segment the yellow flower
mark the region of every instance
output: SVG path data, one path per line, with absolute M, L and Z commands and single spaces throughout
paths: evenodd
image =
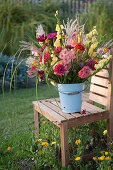
M 106 135 L 107 134 L 107 130 L 104 130 L 103 133 L 103 135 Z
M 61 39 L 61 35 L 59 33 L 57 36 L 58 39 Z
M 11 147 L 8 147 L 7 150 L 10 151 L 11 149 Z
M 96 160 L 96 157 L 93 157 L 93 160 Z
M 47 123 L 45 122 L 47 121 L 43 121 L 43 124 Z
M 93 35 L 98 35 L 98 33 L 96 29 L 95 29 L 92 31 Z
M 80 160 L 80 157 L 76 157 L 75 160 L 78 161 Z
M 88 35 L 87 33 L 87 38 L 91 38 L 92 37 L 92 33 L 91 31 Z
M 56 17 L 58 14 L 58 9 L 55 14 Z
M 81 139 L 75 141 L 75 142 L 77 145 L 80 144 L 81 141 L 79 140 Z
M 62 25 L 60 25 L 61 29 L 64 29 L 64 26 Z
M 109 156 L 104 159 L 106 160 L 111 160 L 111 156 L 110 158 Z
M 56 142 L 52 142 L 52 145 L 56 144 Z
M 54 45 L 57 49 L 58 46 L 61 46 L 59 38 L 58 40 L 57 38 L 54 44 Z
M 49 144 L 50 143 L 44 142 L 43 141 L 42 146 L 43 146 L 47 147 Z
M 100 156 L 102 157 L 98 157 L 99 160 L 104 160 L 105 156 Z
M 60 28 L 58 24 L 56 26 L 56 31 L 58 31 L 59 33 L 60 29 Z
M 56 85 L 54 81 L 50 81 L 50 82 L 53 86 L 57 86 Z
M 108 155 L 108 152 L 105 152 L 105 155 Z

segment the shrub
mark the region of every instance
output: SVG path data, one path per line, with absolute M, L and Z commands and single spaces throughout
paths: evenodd
M 2 90 L 2 88 L 9 88 L 10 86 L 11 80 L 12 78 L 12 87 L 25 87 L 27 83 L 27 65 L 26 67 L 24 62 L 22 62 L 19 66 L 19 64 L 21 61 L 22 60 L 14 61 L 12 57 L 9 57 L 5 55 L 0 54 L 0 90 Z M 13 77 L 13 74 L 15 70 L 16 70 L 16 71 Z

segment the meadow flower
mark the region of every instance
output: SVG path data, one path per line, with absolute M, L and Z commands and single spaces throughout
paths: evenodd
M 76 157 L 75 160 L 78 161 L 82 158 L 79 157 Z
M 108 155 L 108 152 L 105 152 L 105 155 Z
M 43 35 L 44 34 L 45 36 L 45 32 L 42 25 L 40 24 L 36 29 L 36 37 L 38 38 L 39 35 Z
M 10 151 L 11 149 L 11 147 L 8 147 L 7 150 Z
M 106 135 L 107 134 L 107 130 L 104 130 L 103 133 L 103 135 Z
M 111 157 L 108 156 L 104 159 L 107 160 L 111 160 Z
M 47 147 L 49 144 L 50 143 L 44 142 L 43 141 L 41 145 Z
M 104 161 L 105 156 L 102 156 L 97 158 L 102 161 L 103 159 Z
M 91 159 L 95 160 L 98 158 L 94 157 Z
M 52 142 L 52 145 L 55 145 L 56 143 L 57 142 Z
M 88 77 L 90 74 L 90 70 L 89 66 L 85 66 L 78 72 L 78 76 L 82 78 L 82 79 Z
M 56 64 L 54 71 L 57 75 L 62 75 L 60 76 L 64 75 L 65 71 L 66 71 L 64 65 L 60 64 L 58 64 L 57 66 Z
M 47 123 L 45 122 L 47 121 L 43 121 L 43 124 Z
M 37 56 L 38 56 L 38 52 L 36 51 L 32 51 L 32 55 Z
M 80 139 L 78 140 L 75 141 L 75 142 L 77 145 L 81 143 Z

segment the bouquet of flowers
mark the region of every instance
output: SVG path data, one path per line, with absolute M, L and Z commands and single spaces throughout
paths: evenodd
M 110 54 L 110 50 L 111 46 L 113 46 L 112 40 L 111 40 L 106 44 L 102 47 L 100 42 L 98 42 L 97 38 L 98 34 L 95 25 L 89 34 L 85 34 L 84 29 L 84 25 L 80 26 L 77 17 L 74 21 L 68 19 L 66 24 L 65 24 L 64 20 L 62 25 L 61 23 L 58 15 L 58 11 L 57 10 L 55 16 L 57 20 L 56 31 L 47 35 L 43 29 L 42 25 L 39 25 L 36 31 L 36 40 L 35 40 L 31 43 L 26 42 L 22 41 L 21 43 L 21 47 L 25 50 L 29 50 L 31 51 L 31 55 L 27 58 L 26 62 L 29 68 L 28 71 L 29 76 L 33 77 L 37 76 L 40 81 L 41 79 L 41 81 L 45 79 L 55 83 L 62 84 L 67 84 L 80 83 L 84 82 L 90 77 L 95 74 L 102 69 L 108 64 L 112 57 Z

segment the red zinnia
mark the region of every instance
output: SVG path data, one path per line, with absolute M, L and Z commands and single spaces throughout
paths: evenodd
M 64 75 L 65 71 L 66 71 L 64 65 L 60 64 L 58 65 L 56 65 L 54 70 L 57 75 L 62 75 L 60 76 Z
M 75 48 L 79 50 L 79 52 L 83 52 L 85 50 L 84 46 L 79 43 L 77 43 L 75 47 Z

